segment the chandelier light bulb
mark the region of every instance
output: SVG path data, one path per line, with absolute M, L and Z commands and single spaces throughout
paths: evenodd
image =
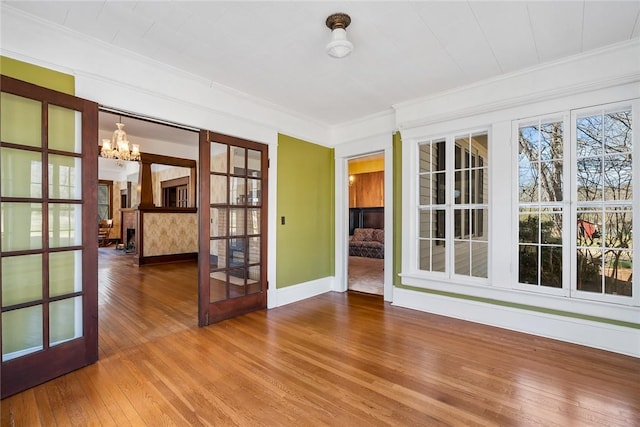
M 107 139 L 103 139 L 102 147 L 100 153 L 102 157 L 120 160 L 124 160 L 139 161 L 141 157 L 138 144 L 132 144 L 132 148 L 130 151 L 130 144 L 126 133 L 124 130 L 124 123 L 116 123 L 117 128 L 114 132 L 111 140 Z

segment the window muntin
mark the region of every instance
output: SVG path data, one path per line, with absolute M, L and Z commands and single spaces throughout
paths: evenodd
M 446 143 L 444 139 L 429 141 L 419 145 L 419 210 L 418 214 L 419 220 L 419 270 L 445 272 L 446 263 L 445 244 L 446 210 L 445 198 L 446 192 Z
M 488 133 L 481 132 L 430 140 L 418 144 L 419 165 L 418 170 L 418 269 L 424 271 L 484 278 L 488 278 L 488 181 Z
M 486 181 L 488 162 L 486 161 L 488 152 L 488 138 L 486 133 L 480 133 L 456 137 L 454 151 L 454 205 L 453 214 L 454 238 L 453 253 L 455 274 L 486 278 L 488 273 L 488 240 L 487 235 L 488 205 L 485 204 L 488 199 L 488 186 Z
M 633 297 L 633 236 L 632 232 L 633 218 L 633 187 L 632 183 L 633 169 L 632 120 L 631 109 L 608 111 L 604 109 L 598 112 L 577 115 L 575 119 L 575 132 L 576 225 L 575 258 L 576 290 L 593 294 Z
M 549 288 L 563 288 L 563 236 L 566 211 L 564 205 L 564 124 L 563 120 L 539 120 L 520 125 L 518 131 L 518 283 Z
M 526 288 L 560 292 L 568 296 L 631 304 L 633 294 L 633 168 L 632 115 L 631 107 L 619 109 L 600 108 L 572 112 L 572 120 L 542 120 L 522 122 L 518 127 L 518 220 L 517 235 L 518 243 L 517 282 Z

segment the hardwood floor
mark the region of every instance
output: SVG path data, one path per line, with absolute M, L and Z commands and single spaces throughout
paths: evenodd
M 129 257 L 102 248 L 99 272 L 100 304 L 100 358 L 97 363 L 1 401 L 1 426 L 133 425 L 350 426 L 379 425 L 519 425 L 570 426 L 576 425 L 639 426 L 640 414 L 640 363 L 639 359 L 390 306 L 379 297 L 355 293 L 330 293 L 272 310 L 256 312 L 204 328 L 197 328 L 197 270 L 194 263 L 134 268 Z
M 348 256 L 348 289 L 355 291 L 383 296 L 384 292 L 384 259 L 369 258 L 353 256 Z

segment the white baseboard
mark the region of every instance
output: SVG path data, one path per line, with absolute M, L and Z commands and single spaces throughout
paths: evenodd
M 640 358 L 640 330 L 622 326 L 570 317 L 497 305 L 481 302 L 398 288 L 394 288 L 393 297 L 393 305 L 488 325 L 596 348 Z
M 276 289 L 276 296 L 275 307 L 277 307 L 292 303 L 331 291 L 333 286 L 334 276 L 322 278 L 311 281 Z

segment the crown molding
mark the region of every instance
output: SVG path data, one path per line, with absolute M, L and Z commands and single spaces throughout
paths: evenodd
M 539 64 L 523 69 L 490 78 L 423 97 L 416 98 L 406 101 L 393 104 L 392 109 L 397 110 L 433 101 L 439 98 L 443 98 L 458 94 L 463 93 L 476 88 L 481 88 L 493 84 L 512 80 L 516 78 L 555 68 L 562 65 L 574 63 L 580 60 L 600 56 L 604 54 L 632 48 L 640 49 L 640 38 L 635 38 L 628 41 L 618 43 L 589 51 L 584 53 L 578 54 Z
M 22 26 L 26 23 L 73 40 L 86 46 L 88 50 L 113 55 L 169 75 L 174 82 L 185 82 L 213 91 L 209 99 L 230 98 L 234 101 L 228 104 L 241 109 L 245 106 L 253 110 L 251 114 L 243 115 L 228 109 L 216 107 L 207 107 L 211 110 L 240 119 L 271 128 L 286 134 L 303 134 L 304 139 L 324 140 L 328 139 L 329 129 L 328 124 L 267 100 L 257 97 L 156 60 L 108 43 L 99 39 L 83 35 L 60 24 L 42 19 L 10 6 L 3 2 L 0 6 L 0 13 L 3 23 L 14 20 Z M 55 56 L 45 59 L 32 55 L 31 44 L 26 44 L 26 49 L 1 49 L 8 56 L 76 76 L 81 76 L 102 80 L 111 84 L 142 91 L 141 86 L 131 79 L 116 78 L 91 70 L 91 65 L 77 64 L 69 66 L 54 61 Z M 145 93 L 161 94 L 148 88 Z M 173 101 L 178 98 L 169 96 Z M 311 128 L 312 132 L 305 132 Z
M 640 82 L 640 72 L 616 78 L 608 79 L 556 89 L 538 92 L 521 96 L 508 98 L 497 101 L 460 109 L 439 114 L 432 114 L 423 119 L 410 120 L 402 122 L 398 124 L 398 130 L 403 130 L 430 125 L 456 119 L 461 119 L 495 112 L 534 103 L 553 100 L 592 91 L 611 88 Z M 630 94 L 629 98 L 634 98 L 640 95 L 640 86 L 637 94 Z
M 640 82 L 640 62 L 632 59 L 640 54 L 640 38 L 628 41 L 521 70 L 428 96 L 393 105 L 399 129 L 406 129 L 429 125 L 440 122 L 484 114 L 538 102 L 551 100 L 582 93 Z M 620 66 L 610 67 L 610 60 L 620 61 Z M 586 67 L 577 73 L 571 67 Z M 570 83 L 575 72 L 578 83 Z M 551 82 L 559 78 L 559 84 L 554 86 Z M 519 89 L 523 93 L 511 95 Z M 589 65 L 602 69 L 589 69 Z M 502 96 L 494 96 L 498 92 Z M 435 106 L 441 106 L 436 111 Z
M 390 108 L 389 109 L 347 122 L 330 127 L 330 139 L 334 147 L 357 140 L 378 136 L 382 134 L 391 135 L 396 127 L 396 115 L 394 110 Z

